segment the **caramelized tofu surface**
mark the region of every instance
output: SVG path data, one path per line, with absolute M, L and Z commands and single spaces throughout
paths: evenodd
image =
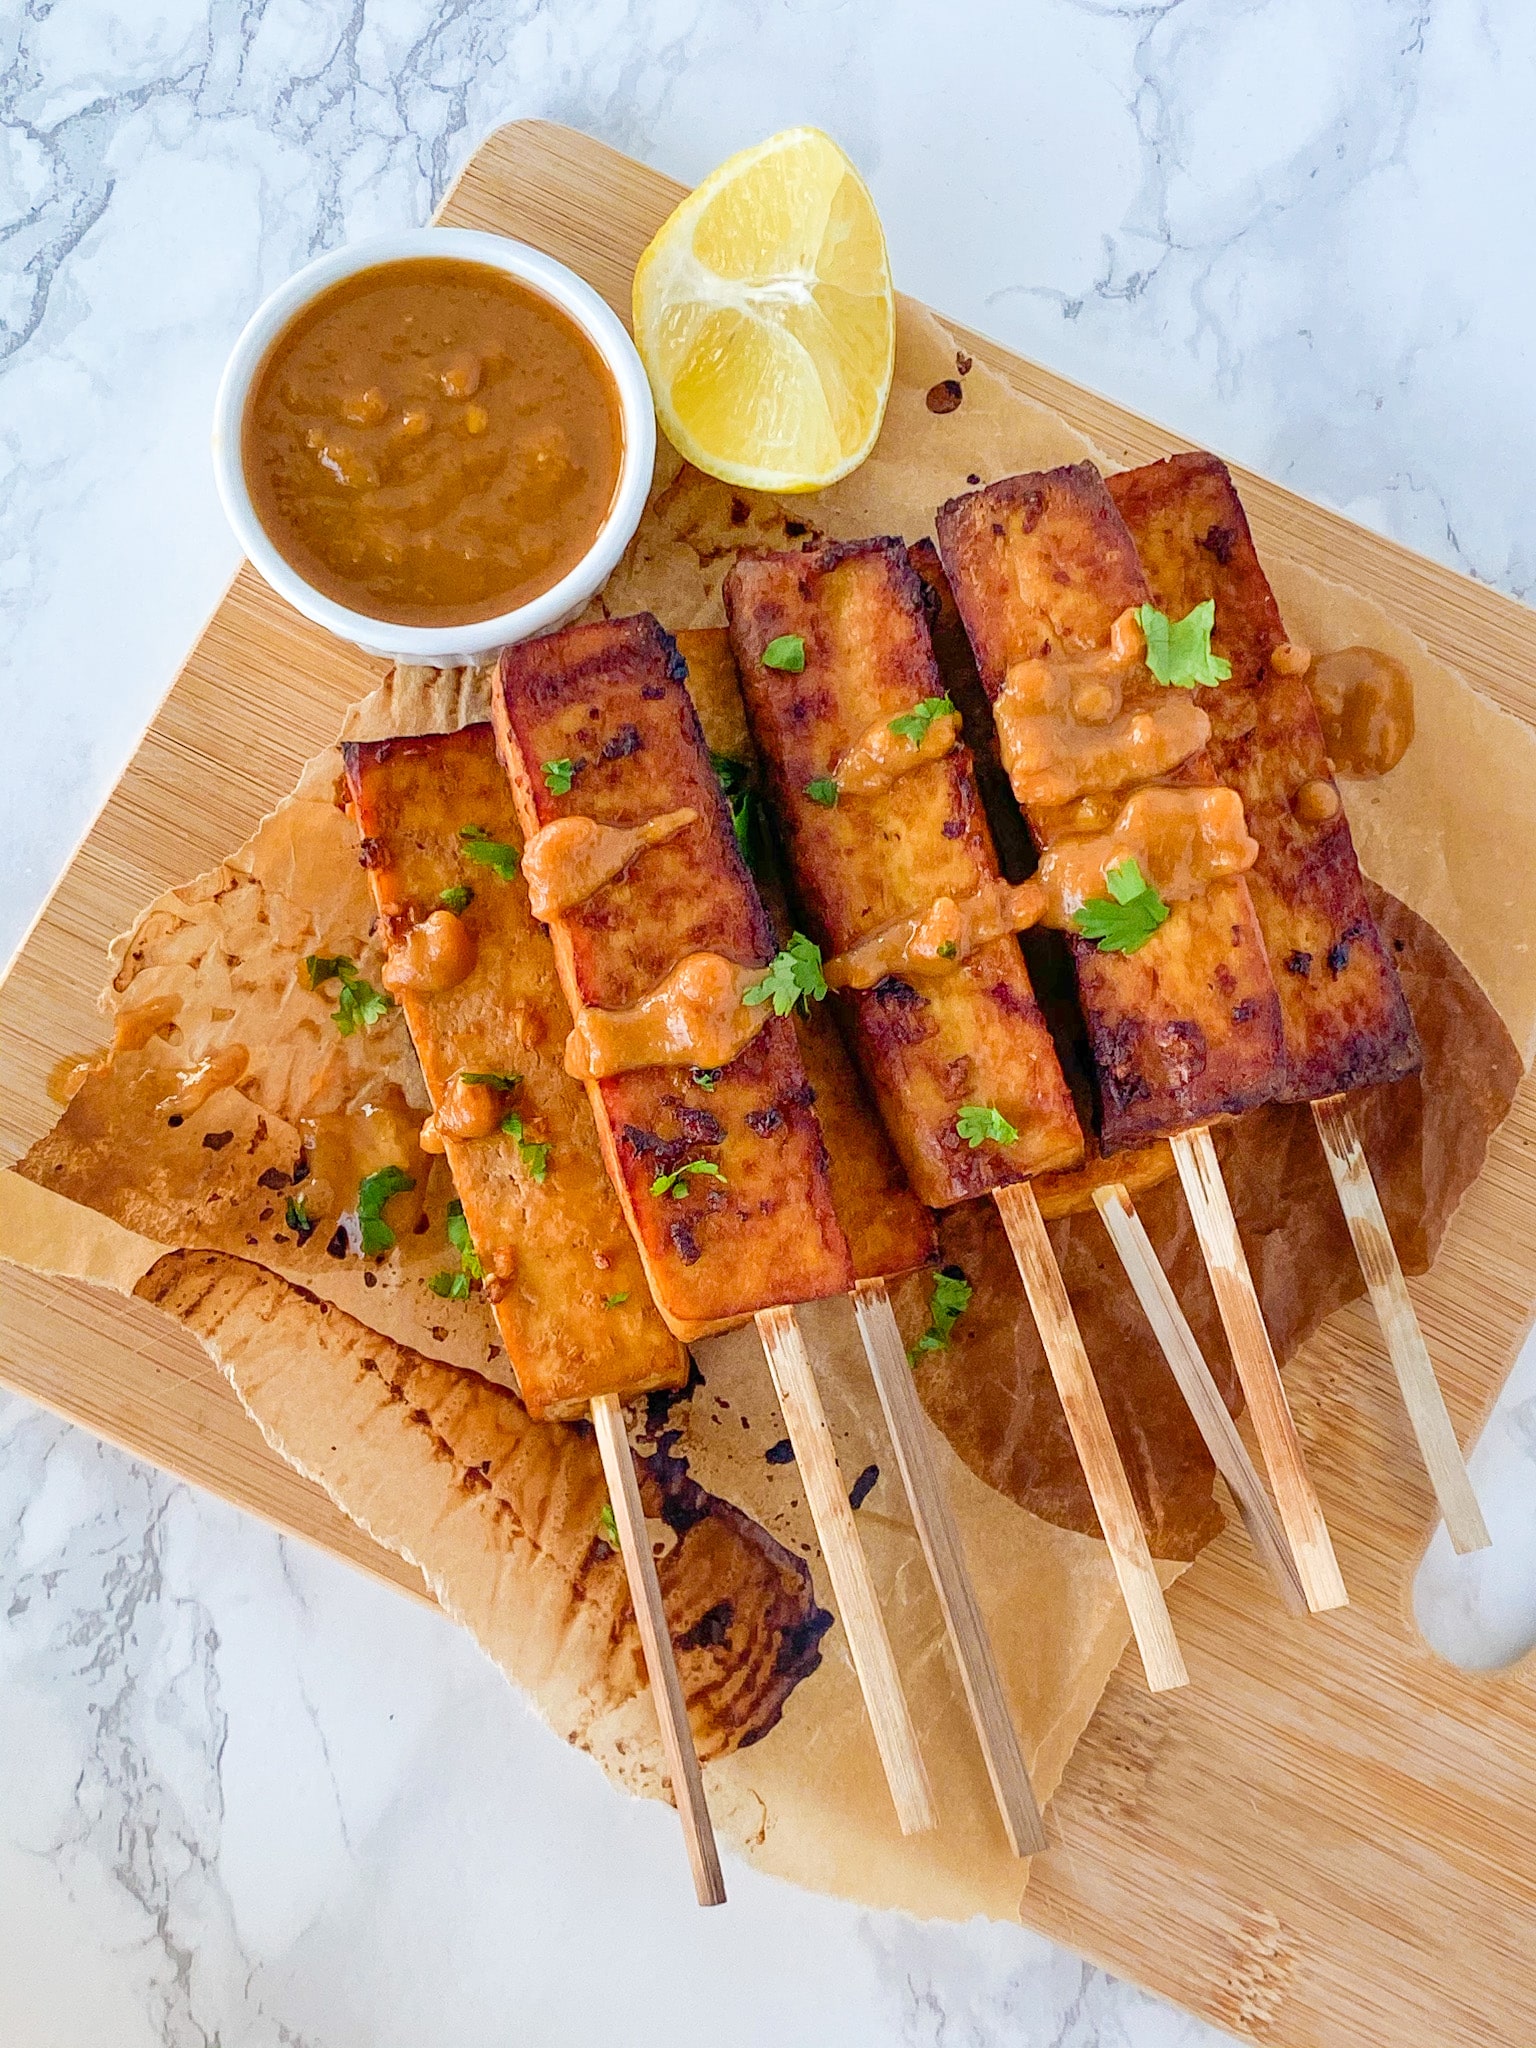
M 522 839 L 489 724 L 445 734 L 345 745 L 344 766 L 373 895 L 391 943 L 440 909 L 442 891 L 462 888 L 473 893 L 458 915 L 474 947 L 474 967 L 458 985 L 436 993 L 402 992 L 400 1000 L 435 1110 L 456 1076 L 467 1072 L 520 1076 L 504 1105 L 523 1119 L 525 1142 L 549 1144 L 544 1180 L 536 1180 L 515 1139 L 501 1130 L 477 1139 L 445 1138 L 446 1156 L 485 1278 L 498 1329 L 526 1405 L 533 1416 L 578 1416 L 599 1393 L 629 1394 L 682 1383 L 687 1361 L 651 1301 L 639 1257 L 606 1173 L 598 1133 L 584 1091 L 562 1066 L 568 1018 L 548 937 L 532 916 L 524 883 L 466 859 L 460 828 L 477 825 L 491 838 L 516 846 Z
M 1197 897 L 1174 903 L 1166 923 L 1134 954 L 1107 953 L 1075 933 L 1069 940 L 1091 1055 L 1103 1150 L 1114 1153 L 1272 1099 L 1283 1073 L 1279 1006 L 1257 917 L 1243 877 L 1216 882 Z M 938 513 L 939 550 L 988 696 L 995 704 L 1012 663 L 1062 650 L 1103 651 L 1117 617 L 1150 597 L 1134 544 L 1097 470 L 1084 464 L 1005 480 L 947 503 Z M 1043 851 L 1073 828 L 1072 806 L 1025 809 L 1032 836 Z M 1123 705 L 1129 713 L 1153 708 L 1166 693 L 1139 663 L 1123 677 Z M 1202 751 L 1184 761 L 1166 780 L 1204 786 L 1218 780 L 1210 757 Z
M 1305 1100 L 1394 1080 L 1418 1070 L 1422 1055 L 1399 977 L 1370 913 L 1346 815 L 1310 821 L 1297 814 L 1297 794 L 1309 784 L 1335 790 L 1323 734 L 1305 677 L 1277 672 L 1270 659 L 1287 637 L 1230 474 L 1217 457 L 1193 452 L 1110 478 L 1108 486 L 1136 545 L 1156 604 L 1175 619 L 1207 599 L 1215 601 L 1213 645 L 1233 666 L 1230 681 L 1201 696 L 1212 708 L 1211 754 L 1218 776 L 1241 795 L 1260 858 L 1247 880 L 1267 946 L 1281 1007 L 1285 1068 L 1280 1100 Z
M 776 948 L 770 923 L 740 854 L 675 645 L 650 615 L 578 626 L 505 650 L 492 694 L 497 741 L 521 824 L 528 833 L 563 817 L 586 816 L 602 824 L 633 825 L 688 806 L 698 818 L 672 839 L 639 852 L 625 870 L 550 927 L 555 955 L 570 1008 L 622 1008 L 651 993 L 687 954 L 712 951 L 741 966 L 768 966 Z M 853 1282 L 848 1246 L 833 1209 L 825 1148 L 791 1019 L 771 1017 L 735 1060 L 701 1083 L 690 1066 L 641 1068 L 587 1084 L 608 1167 L 640 1249 L 657 1305 L 674 1329 L 692 1337 L 745 1320 L 759 1308 L 843 1293 Z M 689 1176 L 679 1196 L 652 1183 L 696 1161 L 712 1163 L 723 1177 Z M 570 788 L 552 790 L 544 765 L 570 762 Z
M 796 1034 L 829 1156 L 829 1178 L 834 1209 L 847 1238 L 856 1279 L 893 1278 L 937 1260 L 937 1235 L 930 1212 L 919 1202 L 908 1183 L 885 1130 L 860 1081 L 827 1002 L 794 1012 Z M 712 756 L 735 764 L 756 796 L 759 766 L 749 732 L 727 629 L 713 628 L 679 633 L 674 637 L 688 668 L 687 684 Z M 796 912 L 777 854 L 766 847 L 756 880 L 780 945 L 797 929 Z M 764 819 L 755 827 L 759 839 L 769 830 Z
M 897 540 L 875 540 L 795 553 L 742 555 L 726 580 L 725 595 L 744 699 L 810 934 L 830 958 L 896 921 L 927 911 L 939 897 L 965 898 L 997 875 L 996 859 L 965 745 L 909 770 L 873 794 L 842 793 L 834 807 L 808 797 L 806 784 L 829 777 L 855 741 L 943 693 L 929 636 L 921 585 Z M 890 975 L 870 989 L 839 996 L 856 1053 L 916 1194 L 940 1209 L 1082 1157 L 1082 1134 L 1017 942 L 1007 935 L 980 947 L 949 973 L 908 978 Z M 971 1145 L 956 1130 L 958 1113 L 969 1105 L 996 1108 L 1018 1134 L 1014 1142 Z M 797 673 L 767 667 L 760 657 L 771 641 L 789 633 L 803 641 L 804 669 Z

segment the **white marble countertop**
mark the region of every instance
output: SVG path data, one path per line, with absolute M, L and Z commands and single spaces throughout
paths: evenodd
M 902 286 L 1017 347 L 1392 535 L 1522 597 L 1536 580 L 1536 418 L 1526 396 L 1536 295 L 1524 257 L 1536 170 L 1536 13 L 1513 0 L 951 1 L 808 0 L 55 0 L 0 12 L 0 631 L 0 959 L 8 955 L 112 783 L 237 560 L 213 495 L 206 428 L 223 353 L 260 296 L 313 252 L 373 228 L 422 219 L 478 138 L 501 120 L 536 113 L 587 129 L 685 179 L 782 124 L 813 120 L 840 137 L 872 181 Z M 825 1903 L 733 1867 L 727 1913 L 692 1908 L 669 1814 L 625 1801 L 542 1729 L 464 1637 L 434 1615 L 8 1396 L 0 1401 L 0 2040 L 37 2048 L 223 2043 L 225 2048 L 389 2048 L 455 2037 L 500 2042 L 943 2044 L 943 2048 L 1183 2048 L 1218 2036 L 1017 1928 L 930 1926 Z M 1434 1639 L 1468 1662 L 1504 1661 L 1536 1637 L 1536 1358 L 1529 1357 L 1477 1460 L 1498 1551 L 1469 1570 L 1434 1552 L 1420 1601 Z

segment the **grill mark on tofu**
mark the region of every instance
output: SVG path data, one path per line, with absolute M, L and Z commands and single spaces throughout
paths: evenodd
M 1347 819 L 1342 810 L 1325 823 L 1307 823 L 1295 816 L 1294 795 L 1306 783 L 1331 778 L 1322 730 L 1305 678 L 1275 674 L 1269 658 L 1287 636 L 1228 469 L 1216 457 L 1196 452 L 1114 476 L 1108 486 L 1140 553 L 1156 604 L 1175 617 L 1209 598 L 1216 606 L 1213 646 L 1233 664 L 1231 681 L 1200 696 L 1212 709 L 1211 755 L 1218 775 L 1242 796 L 1249 828 L 1261 851 L 1248 881 L 1279 990 L 1285 1044 L 1280 1100 L 1305 1100 L 1397 1079 L 1418 1070 L 1423 1056 L 1399 977 L 1369 910 Z
M 996 857 L 965 746 L 910 771 L 873 796 L 843 794 L 835 808 L 812 802 L 805 784 L 833 773 L 840 755 L 873 728 L 944 692 L 931 649 L 924 592 L 899 540 L 877 539 L 792 554 L 744 552 L 727 578 L 724 594 L 748 715 L 810 933 L 828 958 L 902 918 L 924 911 L 941 895 L 966 896 L 997 875 Z M 1008 936 L 980 948 L 949 974 L 913 981 L 897 976 L 837 997 L 857 1057 L 915 1193 L 934 1208 L 1081 1158 L 1081 1132 L 1016 940 Z M 956 1135 L 955 1119 L 968 1102 L 996 1106 L 1020 1134 L 1015 1142 L 971 1148 Z M 797 675 L 764 667 L 760 657 L 769 641 L 793 633 L 805 643 L 805 669 Z
M 1134 954 L 1110 954 L 1074 934 L 1068 943 L 1092 1056 L 1103 1150 L 1114 1152 L 1271 1099 L 1282 1078 L 1279 1006 L 1254 908 L 1243 879 L 1217 883 L 1196 898 L 1172 905 L 1168 921 Z M 1083 648 L 1107 647 L 1114 618 L 1150 595 L 1134 545 L 1098 471 L 1084 465 L 1005 480 L 949 502 L 938 513 L 939 550 L 989 699 L 995 704 L 1012 661 L 1042 653 L 1060 642 Z M 1032 807 L 1025 815 L 1037 847 L 1046 847 L 1063 832 L 1060 814 Z M 1217 780 L 1210 758 L 1198 753 L 1167 779 L 1200 786 Z M 1130 678 L 1124 694 L 1128 711 L 1158 701 L 1158 685 Z
M 621 875 L 550 927 L 562 983 L 570 1006 L 625 1007 L 651 992 L 687 954 L 703 951 L 765 970 L 775 950 L 772 927 L 740 853 L 674 642 L 649 615 L 570 628 L 505 651 L 492 694 L 497 741 L 524 832 L 579 813 L 610 825 L 634 825 L 668 811 L 692 807 L 697 821 L 664 843 L 641 851 Z M 735 1060 L 721 1069 L 706 1106 L 720 1137 L 704 1142 L 689 1108 L 691 1068 L 648 1068 L 592 1082 L 588 1088 L 608 1164 L 662 1312 L 674 1329 L 691 1337 L 744 1320 L 760 1307 L 842 1293 L 853 1283 L 848 1248 L 830 1203 L 826 1155 L 792 1021 L 771 1016 Z M 578 735 L 590 765 L 578 786 L 561 795 L 548 790 L 542 762 L 575 755 Z M 657 1177 L 694 1158 L 709 1158 L 725 1177 L 694 1176 L 681 1193 L 651 1191 Z M 770 1108 L 780 1119 L 764 1136 L 746 1121 Z M 636 1131 L 657 1142 L 636 1147 Z
M 490 1274 L 500 1253 L 509 1257 L 514 1284 L 492 1307 L 499 1333 L 530 1414 L 579 1414 L 594 1394 L 681 1385 L 687 1360 L 649 1300 L 644 1273 L 604 1166 L 599 1137 L 584 1091 L 563 1072 L 562 1053 L 567 1016 L 548 936 L 533 918 L 521 877 L 504 881 L 464 861 L 458 830 L 469 823 L 510 844 L 522 840 L 489 724 L 444 734 L 345 744 L 342 757 L 351 805 L 370 849 L 369 880 L 381 914 L 395 938 L 438 908 L 443 889 L 469 883 L 475 895 L 460 915 L 476 945 L 476 965 L 465 981 L 440 994 L 401 993 L 401 1004 L 434 1106 L 455 1074 L 467 1070 L 522 1075 L 506 1103 L 552 1143 L 546 1179 L 540 1184 L 522 1168 L 515 1139 L 506 1134 L 446 1143 L 446 1156 L 473 1240 Z M 621 1320 L 604 1307 L 604 1296 L 628 1290 L 634 1304 Z

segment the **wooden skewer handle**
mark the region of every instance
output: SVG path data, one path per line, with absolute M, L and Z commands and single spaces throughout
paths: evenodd
M 1357 1129 L 1345 1097 L 1337 1095 L 1313 1103 L 1314 1118 L 1365 1281 L 1400 1385 L 1404 1403 L 1454 1550 L 1462 1555 L 1488 1546 L 1491 1541 L 1429 1355 Z
M 1045 1833 L 961 1541 L 960 1532 L 933 1455 L 928 1423 L 915 1390 L 912 1371 L 884 1282 L 860 1282 L 853 1294 L 854 1310 L 924 1553 L 933 1579 L 994 1794 L 1011 1847 L 1019 1857 L 1041 1853 L 1047 1847 Z
M 1171 1139 L 1173 1153 L 1234 1361 L 1310 1608 L 1315 1612 L 1346 1605 L 1348 1597 L 1278 1369 L 1209 1129 L 1200 1125 Z
M 1282 1528 L 1137 1211 L 1123 1185 L 1096 1188 L 1093 1198 L 1127 1275 L 1218 1471 L 1226 1481 L 1257 1554 L 1270 1570 L 1287 1610 L 1301 1616 L 1308 1612 L 1305 1593 Z
M 700 1767 L 688 1719 L 620 1403 L 616 1395 L 604 1393 L 591 1402 L 591 1416 L 608 1487 L 611 1506 L 630 1587 L 674 1797 L 678 1809 L 699 1905 L 723 1905 L 726 1897 L 716 1843 L 704 1793 Z
M 785 1423 L 902 1833 L 920 1833 L 936 1825 L 930 1787 L 868 1564 L 839 1469 L 832 1438 L 799 1323 L 792 1307 L 759 1310 L 756 1319 Z
M 1188 1684 L 1188 1676 L 1146 1541 L 1140 1517 L 1033 1190 L 1023 1183 L 993 1191 L 1026 1291 L 1138 1643 L 1150 1690 L 1161 1691 Z

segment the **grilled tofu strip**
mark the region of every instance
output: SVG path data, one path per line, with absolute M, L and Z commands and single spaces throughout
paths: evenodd
M 1137 547 L 1157 607 L 1176 619 L 1207 599 L 1215 600 L 1214 648 L 1232 664 L 1231 680 L 1200 694 L 1211 718 L 1210 754 L 1219 778 L 1240 794 L 1260 858 L 1247 878 L 1279 994 L 1284 1040 L 1282 1100 L 1307 1101 L 1416 1073 L 1423 1057 L 1398 974 L 1368 907 L 1347 819 L 1338 796 L 1320 722 L 1303 673 L 1294 673 L 1282 621 L 1229 472 L 1214 455 L 1190 453 L 1112 477 L 1107 485 Z
M 581 902 L 551 917 L 550 930 L 562 985 L 580 1032 L 622 1027 L 616 1015 L 655 998 L 684 962 L 710 955 L 739 971 L 766 972 L 776 949 L 770 924 L 741 856 L 674 643 L 651 616 L 577 626 L 505 650 L 492 693 L 498 745 L 522 828 L 530 835 L 572 817 L 623 829 L 688 809 L 694 821 L 636 856 Z M 844 1293 L 854 1280 L 848 1247 L 832 1206 L 825 1150 L 793 1024 L 762 1003 L 750 1015 L 761 1023 L 736 1056 L 698 1079 L 694 1057 L 599 1075 L 586 1082 L 608 1169 L 640 1249 L 656 1304 L 672 1329 L 687 1338 L 732 1326 L 763 1308 Z M 698 1016 L 684 1005 L 677 1013 L 687 1035 Z
M 829 1156 L 829 1176 L 834 1209 L 847 1238 L 856 1280 L 891 1279 L 937 1261 L 937 1237 L 933 1218 L 911 1190 L 887 1134 L 864 1089 L 827 1003 L 814 1003 L 794 1014 L 796 1033 Z M 687 666 L 688 687 L 716 767 L 726 769 L 755 806 L 760 768 L 749 732 L 728 630 L 713 628 L 678 633 L 674 638 Z M 748 815 L 748 837 L 760 841 L 757 884 L 781 946 L 796 928 L 796 910 L 770 839 L 769 822 L 760 809 Z
M 873 540 L 797 553 L 741 555 L 726 581 L 726 603 L 746 705 L 810 932 L 828 957 L 847 953 L 872 935 L 929 911 L 939 899 L 965 900 L 998 879 L 995 855 L 964 744 L 939 754 L 890 725 L 944 692 L 934 663 L 921 585 L 898 540 Z M 1015 937 L 1007 932 L 976 947 L 943 973 L 895 974 L 841 995 L 854 1047 L 917 1196 L 939 1209 L 1082 1157 L 1082 1134 Z M 895 777 L 871 789 L 858 774 L 829 806 L 806 791 L 882 754 Z M 956 1126 L 968 1106 L 996 1109 L 1018 1136 L 971 1145 Z M 761 659 L 771 642 L 788 634 L 803 643 L 804 667 L 799 672 L 768 666 Z
M 1079 835 L 1102 830 L 1131 791 L 1154 782 L 1174 787 L 1215 787 L 1217 778 L 1203 743 L 1209 726 L 1190 691 L 1161 688 L 1138 658 L 1115 668 L 1127 745 L 1077 797 L 1062 791 L 1086 786 L 1073 755 L 1062 753 L 1051 776 L 1031 775 L 1009 739 L 1010 672 L 1023 677 L 1053 663 L 1080 664 L 1111 658 L 1115 623 L 1150 598 L 1135 547 L 1097 470 L 1087 464 L 1005 480 L 945 504 L 937 516 L 939 550 L 1000 728 L 1004 760 L 1042 855 Z M 1172 905 L 1168 920 L 1134 953 L 1105 952 L 1075 933 L 1069 941 L 1091 1050 L 1103 1150 L 1113 1152 L 1271 1100 L 1283 1072 L 1279 1006 L 1253 905 L 1242 875 L 1231 875 Z M 1088 760 L 1110 731 L 1078 713 L 1075 707 L 1062 729 Z
M 531 1415 L 581 1416 L 594 1396 L 680 1385 L 687 1359 L 652 1305 L 640 1260 L 606 1173 L 596 1128 L 583 1089 L 564 1072 L 563 1048 L 568 1019 L 548 938 L 531 914 L 526 885 L 466 856 L 465 828 L 514 849 L 522 839 L 489 724 L 451 733 L 344 745 L 344 767 L 369 879 L 393 958 L 433 917 L 452 971 L 468 969 L 447 987 L 398 989 L 503 1344 Z M 462 1082 L 467 1073 L 519 1078 L 510 1090 Z M 540 1179 L 523 1148 L 548 1144 Z M 500 1127 L 507 1112 L 522 1120 L 523 1144 Z M 456 913 L 443 907 L 443 892 L 469 892 Z M 484 1136 L 453 1136 L 454 1120 L 467 1128 L 489 1123 Z

